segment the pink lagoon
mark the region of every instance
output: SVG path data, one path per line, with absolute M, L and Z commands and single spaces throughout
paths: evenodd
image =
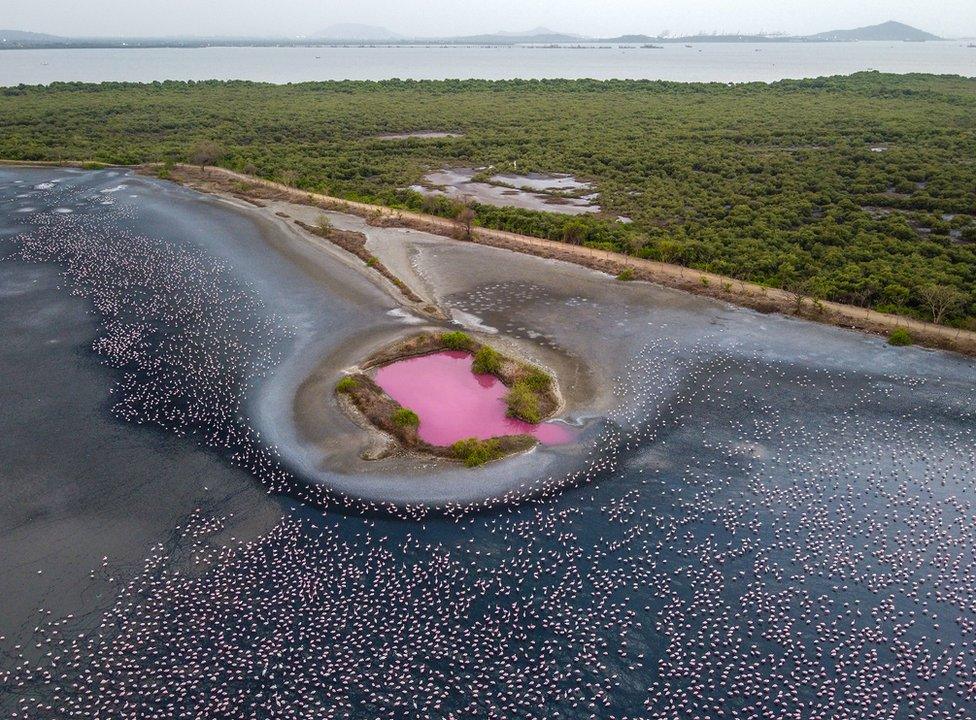
M 459 440 L 474 437 L 482 439 L 505 435 L 528 434 L 548 445 L 570 443 L 574 435 L 570 429 L 558 423 L 531 424 L 507 417 L 504 399 L 508 388 L 492 375 L 477 375 L 472 372 L 472 355 L 458 351 L 446 351 L 399 361 L 380 368 L 375 378 L 378 385 L 399 404 L 414 411 L 420 418 L 419 437 L 432 445 L 447 446 Z

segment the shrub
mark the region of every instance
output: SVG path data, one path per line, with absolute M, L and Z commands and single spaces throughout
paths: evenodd
M 344 393 L 352 392 L 358 385 L 357 380 L 353 377 L 349 376 L 345 376 L 338 381 L 335 388 L 337 392 Z
M 895 328 L 888 337 L 888 343 L 893 346 L 904 346 L 911 345 L 913 341 L 911 334 L 904 328 Z
M 391 417 L 392 421 L 397 425 L 401 427 L 418 427 L 420 423 L 420 419 L 416 413 L 410 409 L 401 407 L 394 411 Z
M 226 154 L 224 148 L 214 141 L 208 140 L 199 140 L 190 147 L 188 153 L 188 158 L 191 163 L 195 165 L 199 165 L 202 169 L 208 165 L 216 165 Z
M 508 416 L 534 424 L 541 422 L 541 413 L 539 405 L 539 399 L 528 384 L 524 381 L 519 381 L 513 385 L 506 396 L 507 410 Z
M 617 280 L 622 281 L 629 281 L 634 280 L 635 276 L 634 271 L 630 268 L 624 268 L 617 276 Z
M 475 355 L 472 365 L 472 371 L 477 374 L 493 374 L 497 373 L 501 370 L 502 360 L 500 354 L 490 347 L 486 346 L 482 346 Z
M 465 350 L 469 349 L 472 343 L 471 339 L 466 333 L 459 331 L 450 331 L 442 334 L 441 339 L 442 343 L 448 348 L 454 350 Z
M 371 255 L 366 261 L 366 265 L 371 268 L 375 268 L 379 265 L 379 261 L 376 257 Z M 401 283 L 402 285 L 402 280 Z
M 333 225 L 331 220 L 328 216 L 324 214 L 320 214 L 316 220 L 316 227 L 321 231 L 327 233 L 331 232 L 333 229 Z
M 552 379 L 547 373 L 537 369 L 533 369 L 524 379 L 523 382 L 536 393 L 548 391 L 551 385 Z
M 475 467 L 497 459 L 501 456 L 500 444 L 497 439 L 481 440 L 473 437 L 463 440 L 457 441 L 451 447 L 453 454 L 468 467 Z

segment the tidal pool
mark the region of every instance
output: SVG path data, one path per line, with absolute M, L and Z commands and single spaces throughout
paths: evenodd
M 446 446 L 460 440 L 472 437 L 483 439 L 506 435 L 529 434 L 548 446 L 570 442 L 574 434 L 568 429 L 557 423 L 532 424 L 507 417 L 504 398 L 508 388 L 494 376 L 472 372 L 472 355 L 459 351 L 447 351 L 404 360 L 379 368 L 375 380 L 395 401 L 417 413 L 420 418 L 419 437 L 432 445 Z
M 409 188 L 424 195 L 444 195 L 461 200 L 472 199 L 477 202 L 500 207 L 512 207 L 570 215 L 578 215 L 601 212 L 596 193 L 580 197 L 566 196 L 551 194 L 558 191 L 577 190 L 588 187 L 587 183 L 582 183 L 569 176 L 549 176 L 537 174 L 524 175 L 504 174 L 495 175 L 490 183 L 473 180 L 478 171 L 474 168 L 449 168 L 427 174 L 424 179 L 431 187 L 424 185 L 414 185 Z

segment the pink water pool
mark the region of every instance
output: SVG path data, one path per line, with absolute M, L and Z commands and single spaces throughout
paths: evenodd
M 376 383 L 397 402 L 417 413 L 420 419 L 419 437 L 430 444 L 444 446 L 469 437 L 484 439 L 503 435 L 526 434 L 534 436 L 543 444 L 563 444 L 573 439 L 571 429 L 559 424 L 547 423 L 535 425 L 506 417 L 504 398 L 508 388 L 495 377 L 488 375 L 476 375 L 471 371 L 472 357 L 464 352 L 448 351 L 400 361 L 378 369 Z

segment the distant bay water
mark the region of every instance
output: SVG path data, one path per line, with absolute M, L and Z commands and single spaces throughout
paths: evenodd
M 335 80 L 434 79 L 458 78 L 501 79 L 574 78 L 736 82 L 763 81 L 845 74 L 866 70 L 899 73 L 918 72 L 976 77 L 976 50 L 968 40 L 918 43 L 888 42 L 832 43 L 703 43 L 695 45 L 669 44 L 660 49 L 637 47 L 459 47 L 455 46 L 393 47 L 242 47 L 131 49 L 57 49 L 0 51 L 0 86 L 49 83 L 57 81 L 130 81 L 238 79 L 276 83 Z

